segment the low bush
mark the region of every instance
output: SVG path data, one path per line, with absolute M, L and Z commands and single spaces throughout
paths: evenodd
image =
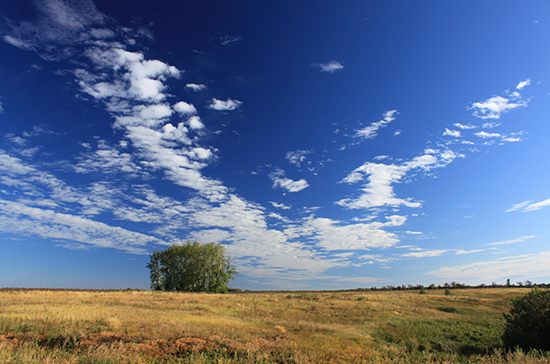
M 536 349 L 546 351 L 550 351 L 550 290 L 544 290 L 536 288 L 526 295 L 512 300 L 512 307 L 509 314 L 504 314 L 506 322 L 505 329 L 502 339 L 505 346 L 511 350 L 518 347 L 527 352 L 532 349 Z

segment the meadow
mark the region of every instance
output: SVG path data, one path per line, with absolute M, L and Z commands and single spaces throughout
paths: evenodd
M 425 296 L 414 290 L 402 291 L 272 292 L 250 292 L 223 294 L 206 294 L 125 290 L 121 291 L 21 290 L 15 289 L 0 290 L 0 363 L 84 363 L 88 364 L 127 363 L 438 363 L 550 363 L 549 357 L 538 353 L 507 352 L 501 349 L 501 337 L 504 327 L 503 313 L 508 312 L 511 298 L 525 295 L 530 289 L 524 288 L 453 289 L 452 295 L 445 295 L 443 290 L 427 290 Z

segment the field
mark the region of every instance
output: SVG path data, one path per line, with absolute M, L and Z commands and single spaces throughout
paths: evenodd
M 247 292 L 222 295 L 133 291 L 0 290 L 0 363 L 293 363 L 550 363 L 549 357 L 504 352 L 499 347 L 504 324 L 503 313 L 509 310 L 511 298 L 526 294 L 530 290 L 525 288 L 454 289 L 451 295 L 445 295 L 443 290 L 427 290 L 424 296 L 417 291 L 267 292 Z

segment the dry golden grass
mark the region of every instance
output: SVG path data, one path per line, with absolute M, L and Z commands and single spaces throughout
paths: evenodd
M 542 363 L 549 363 L 548 357 L 537 358 L 520 353 L 506 353 L 498 350 L 503 324 L 502 313 L 509 309 L 509 298 L 527 293 L 528 289 L 455 289 L 452 296 L 444 296 L 443 291 L 433 290 L 422 296 L 415 291 L 291 292 L 224 294 L 167 293 L 140 291 L 87 291 L 9 290 L 0 291 L 0 363 L 311 363 L 399 363 L 403 362 Z

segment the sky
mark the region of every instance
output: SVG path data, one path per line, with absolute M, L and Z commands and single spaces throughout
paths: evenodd
M 189 241 L 222 243 L 239 273 L 230 287 L 254 290 L 323 290 L 458 282 L 472 285 L 528 281 L 550 282 L 550 2 L 544 0 L 463 2 L 406 0 L 321 2 L 312 0 L 279 1 L 2 0 L 0 6 L 0 287 L 88 288 L 97 289 L 150 288 L 148 263 L 151 252 Z

